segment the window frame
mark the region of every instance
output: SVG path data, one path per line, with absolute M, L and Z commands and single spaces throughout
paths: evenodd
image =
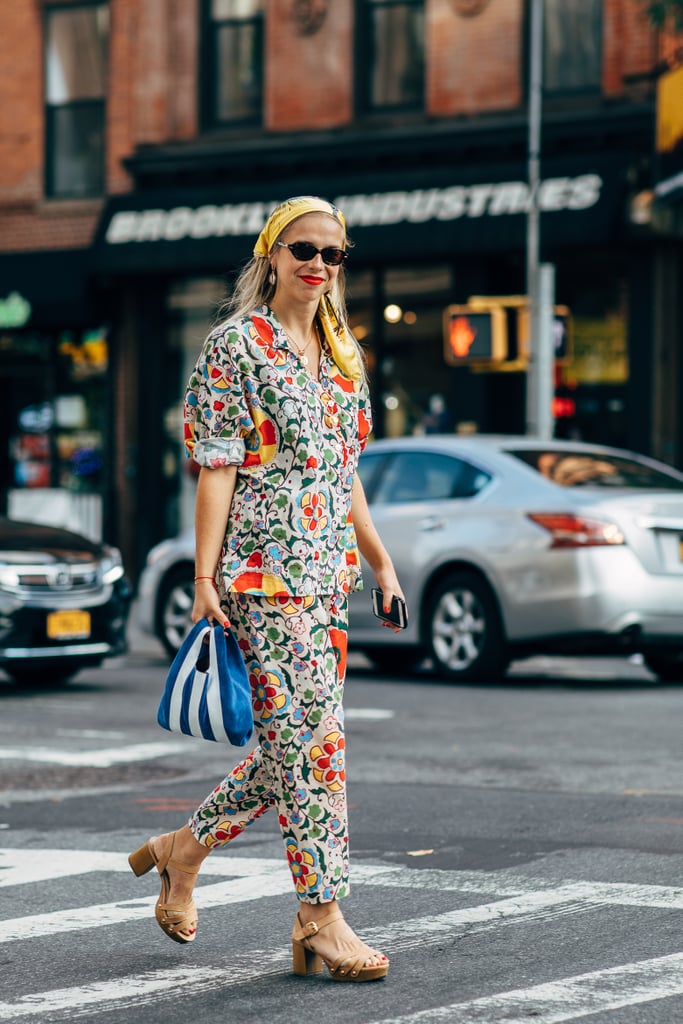
M 211 12 L 212 0 L 201 0 L 201 10 L 199 68 L 199 121 L 202 131 L 218 131 L 232 128 L 261 127 L 264 121 L 265 73 L 265 8 L 263 8 L 251 19 L 228 18 L 219 20 L 213 18 Z M 260 96 L 257 111 L 244 117 L 237 117 L 228 120 L 220 119 L 218 115 L 217 93 L 218 77 L 218 31 L 220 26 L 231 25 L 255 25 L 257 32 L 257 44 L 260 44 L 261 56 Z
M 356 0 L 355 91 L 357 117 L 387 114 L 407 114 L 424 113 L 426 106 L 426 43 L 423 47 L 422 82 L 419 96 L 413 100 L 407 100 L 396 103 L 375 103 L 373 96 L 374 53 L 373 48 L 373 11 L 384 8 L 399 7 L 419 9 L 422 13 L 424 30 L 426 19 L 426 0 Z
M 598 56 L 598 63 L 594 81 L 573 85 L 561 85 L 550 86 L 548 80 L 549 51 L 548 34 L 548 10 L 546 6 L 544 11 L 542 49 L 543 71 L 543 88 L 544 96 L 551 100 L 579 96 L 599 96 L 602 92 L 602 80 L 604 68 L 604 56 L 603 52 L 604 34 L 604 5 L 601 0 L 592 0 L 594 7 L 592 14 L 593 26 L 596 30 L 593 34 L 597 36 L 596 49 Z M 562 55 L 565 60 L 569 57 L 575 66 L 575 60 L 568 48 L 563 48 Z M 562 4 L 562 0 L 557 0 L 558 6 L 566 12 L 566 7 Z M 569 33 L 563 34 L 563 39 L 569 39 Z
M 106 9 L 111 20 L 111 10 L 109 0 L 77 0 L 77 2 L 47 3 L 43 6 L 42 15 L 43 45 L 43 86 L 44 146 L 43 191 L 47 200 L 87 200 L 98 199 L 106 194 L 107 126 L 107 98 L 111 31 L 109 19 L 104 71 L 105 87 L 102 97 L 71 100 L 63 103 L 49 103 L 47 92 L 48 80 L 47 68 L 49 49 L 49 21 L 53 14 L 99 8 Z M 73 110 L 78 108 L 100 110 L 102 141 L 99 157 L 97 179 L 93 181 L 93 188 L 86 191 L 76 190 L 58 191 L 56 181 L 57 160 L 55 147 L 57 141 L 56 112 L 66 109 Z

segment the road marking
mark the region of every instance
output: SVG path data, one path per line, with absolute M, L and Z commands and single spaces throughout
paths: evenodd
M 392 1018 L 386 1018 L 375 1024 L 488 1024 L 492 1021 L 503 1021 L 507 1024 L 556 1024 L 607 1011 L 683 995 L 683 952 L 575 976 L 523 989 L 519 989 Z
M 392 955 L 442 943 L 464 929 L 476 934 L 523 921 L 561 919 L 565 914 L 587 913 L 615 905 L 649 907 L 671 910 L 683 909 L 683 889 L 665 886 L 540 879 L 500 872 L 421 870 L 396 865 L 359 863 L 354 866 L 353 884 L 499 896 L 490 902 L 396 922 L 370 930 L 366 940 Z M 489 1024 L 493 1020 L 514 1024 L 558 1024 L 595 1013 L 678 996 L 683 993 L 683 952 L 601 970 L 378 1021 L 374 1024 Z M 195 996 L 213 987 L 250 984 L 288 970 L 290 952 L 286 949 L 248 952 L 242 959 L 248 968 L 224 961 L 208 968 L 182 966 L 78 986 L 24 995 L 14 1002 L 0 1003 L 0 1020 L 51 1019 L 57 1014 L 80 1016 L 96 1005 L 98 1014 L 151 1004 L 178 991 Z M 291 876 L 282 858 L 237 857 L 226 852 L 214 856 L 204 863 L 202 874 L 222 879 L 198 888 L 200 911 L 291 893 Z M 34 850 L 0 849 L 0 886 L 31 884 L 57 877 L 97 872 L 129 872 L 125 853 L 78 850 Z M 10 942 L 152 918 L 156 893 L 138 899 L 29 916 L 3 922 L 0 941 Z
M 31 761 L 43 763 L 57 764 L 66 767 L 94 767 L 105 768 L 120 764 L 158 759 L 179 752 L 186 754 L 194 752 L 186 740 L 144 743 L 114 748 L 85 751 L 62 750 L 44 747 L 0 747 L 0 759 L 15 761 Z
M 620 1008 L 672 997 L 683 993 L 683 952 L 584 974 L 524 989 L 519 989 L 392 1018 L 385 1018 L 375 1024 L 488 1024 L 495 1019 L 511 1024 L 527 1024 L 532 1017 L 536 1024 L 558 1024 L 605 1010 Z M 14 1003 L 0 1003 L 0 1021 L 36 1016 L 42 1021 L 61 1011 L 80 1011 L 95 1004 L 99 1014 L 134 1006 L 138 1007 L 171 995 L 181 987 L 184 996 L 196 997 L 208 988 L 262 982 L 264 977 L 282 974 L 289 962 L 289 950 L 279 950 L 266 953 L 242 951 L 249 967 L 214 965 L 208 968 L 179 966 L 169 970 L 153 971 L 107 981 L 25 995 Z M 397 950 L 391 933 L 404 927 L 408 949 L 423 945 L 423 936 L 413 931 L 411 921 L 384 929 L 374 929 L 368 940 L 393 955 Z M 436 941 L 443 941 L 440 933 Z
M 36 1016 L 40 1020 L 50 1019 L 50 1015 L 63 1011 L 80 1011 L 89 1006 L 96 1006 L 99 1014 L 134 1006 L 136 1009 L 148 1003 L 155 1002 L 180 990 L 183 996 L 190 994 L 195 997 L 202 992 L 220 986 L 227 987 L 251 982 L 281 973 L 288 963 L 290 954 L 286 949 L 272 954 L 248 954 L 253 967 L 243 968 L 236 966 L 187 967 L 182 965 L 169 970 L 152 971 L 141 975 L 124 977 L 110 981 L 91 983 L 83 987 L 65 988 L 22 996 L 16 1003 L 0 1003 L 0 1020 L 12 1020 Z
M 58 878 L 97 872 L 122 872 L 128 875 L 131 870 L 125 853 L 100 851 L 52 849 L 32 850 L 0 849 L 0 887 L 4 887 L 48 881 Z M 213 856 L 202 865 L 202 876 L 247 877 L 283 868 L 283 859 L 229 857 L 224 855 Z
M 494 926 L 523 917 L 530 920 L 552 920 L 570 914 L 593 912 L 598 907 L 621 905 L 673 910 L 683 908 L 683 888 L 579 881 L 549 883 L 540 890 L 536 881 L 526 878 L 511 881 L 501 872 L 497 878 L 490 873 L 421 871 L 389 865 L 358 863 L 354 868 L 354 884 L 496 895 L 507 893 L 502 899 L 410 921 L 407 925 L 393 925 L 393 942 L 412 949 L 414 936 L 421 932 L 423 941 L 429 942 L 466 925 Z M 197 894 L 200 911 L 254 900 L 267 895 L 286 895 L 292 890 L 289 871 L 281 859 L 251 859 L 225 856 L 205 861 L 201 874 L 231 876 L 230 880 L 198 887 Z M 156 896 L 144 897 L 5 920 L 0 931 L 0 943 L 110 926 L 147 917 Z M 0 851 L 0 886 L 16 885 L 97 871 L 130 871 L 125 854 L 82 851 Z
M 376 721 L 390 719 L 395 717 L 395 712 L 389 709 L 371 708 L 345 708 L 344 715 L 346 720 L 361 720 Z

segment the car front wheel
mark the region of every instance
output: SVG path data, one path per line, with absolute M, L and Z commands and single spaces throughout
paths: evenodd
M 429 603 L 426 626 L 429 646 L 436 674 L 447 679 L 465 681 L 494 680 L 504 673 L 508 660 L 496 601 L 486 581 L 473 572 L 462 571 L 451 574 L 438 583 Z
M 156 634 L 170 657 L 174 657 L 192 625 L 191 614 L 194 601 L 194 592 L 193 569 L 191 565 L 187 567 L 179 567 L 170 572 L 162 582 L 157 603 L 156 626 Z

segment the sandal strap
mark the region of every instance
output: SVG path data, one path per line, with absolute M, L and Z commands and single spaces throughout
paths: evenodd
M 299 942 L 311 938 L 324 928 L 343 917 L 340 910 L 336 909 L 318 921 L 310 921 L 305 924 L 302 923 L 298 913 L 297 912 L 296 923 L 299 927 L 295 926 L 292 936 L 294 940 Z
M 195 903 L 192 900 L 190 903 L 182 904 L 177 904 L 161 903 L 157 904 L 157 908 L 165 914 L 179 915 L 184 918 L 196 918 L 197 912 Z
M 196 875 L 200 872 L 200 867 L 187 865 L 170 858 L 165 862 L 164 868 L 169 867 L 182 871 L 191 875 Z
M 161 876 L 168 866 L 192 875 L 197 875 L 200 870 L 200 866 L 192 866 L 184 864 L 174 859 L 172 855 L 175 842 L 175 834 L 173 834 L 173 838 L 167 851 L 163 856 L 157 857 L 154 848 L 154 840 L 150 840 L 148 845 L 152 856 L 156 864 L 157 870 Z
M 367 966 L 365 961 L 369 958 L 367 953 L 359 954 L 351 954 L 339 956 L 333 963 L 328 963 L 328 967 L 331 975 L 339 974 L 346 975 L 357 975 Z

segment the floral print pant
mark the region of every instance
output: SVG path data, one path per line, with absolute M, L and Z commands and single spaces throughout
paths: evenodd
M 255 732 L 260 744 L 224 779 L 199 807 L 188 823 L 196 839 L 211 849 L 232 841 L 271 807 L 276 809 L 297 896 L 303 902 L 324 903 L 348 895 L 348 851 L 342 699 L 346 659 L 347 600 L 345 595 L 266 597 L 231 593 L 227 595 L 227 611 L 249 673 L 252 688 Z

